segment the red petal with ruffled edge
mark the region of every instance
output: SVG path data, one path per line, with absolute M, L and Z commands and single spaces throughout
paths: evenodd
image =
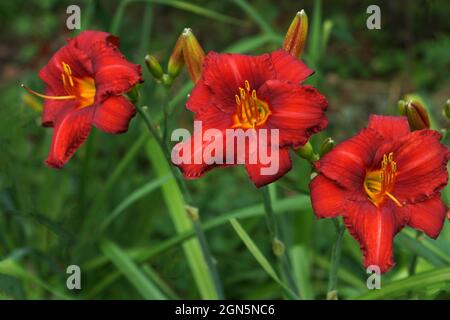
M 126 132 L 128 128 L 130 120 L 135 116 L 136 110 L 134 106 L 125 98 L 122 96 L 111 96 L 105 100 L 102 104 L 96 107 L 96 109 L 93 124 L 98 128 L 105 132 L 115 134 Z
M 310 186 L 310 194 L 312 207 L 314 212 L 318 218 L 334 218 L 340 215 L 344 212 L 344 207 L 346 199 L 346 192 L 339 186 L 333 181 L 329 179 L 322 175 L 318 175 L 311 181 Z
M 430 130 L 419 130 L 411 133 L 400 140 L 390 149 L 393 153 L 397 166 L 397 173 L 393 195 L 398 198 L 401 202 L 414 203 L 419 201 L 423 201 L 432 197 L 447 184 L 448 180 L 447 163 L 450 157 L 450 154 L 446 147 L 440 143 L 441 136 L 438 132 Z
M 245 166 L 248 174 L 255 186 L 259 188 L 272 182 L 278 179 L 288 172 L 291 168 L 292 164 L 288 149 L 284 148 L 272 147 L 270 150 L 269 156 L 274 162 L 262 163 L 260 162 L 261 158 L 257 158 L 257 163 L 252 164 L 248 162 Z M 276 163 L 277 159 L 279 163 Z
M 406 117 L 400 116 L 390 116 L 374 115 L 370 115 L 368 124 L 368 128 L 375 130 L 387 140 L 392 140 L 400 138 L 410 133 L 409 125 Z
M 100 31 L 89 30 L 81 32 L 77 37 L 69 40 L 74 46 L 81 50 L 85 52 L 91 52 L 92 48 L 95 43 L 100 42 L 104 44 L 109 44 L 114 46 L 118 48 L 120 44 L 119 38 L 106 32 Z
M 378 208 L 368 201 L 357 202 L 351 201 L 347 201 L 345 205 L 345 214 L 343 215 L 345 224 L 351 235 L 359 242 L 364 258 L 364 263 L 365 267 L 372 265 L 378 266 L 382 273 L 387 272 L 395 263 L 393 259 L 393 239 L 397 232 L 400 231 L 406 222 L 396 217 L 393 211 L 396 209 L 389 205 L 384 205 Z
M 425 232 L 430 238 L 436 239 L 440 233 L 442 229 L 445 219 L 447 211 L 447 208 L 440 198 L 440 194 L 438 194 L 432 198 L 428 200 L 410 205 L 407 206 L 407 208 L 410 212 L 410 217 L 408 225 L 413 228 Z
M 141 75 L 141 66 L 139 65 L 128 62 L 125 58 L 115 46 L 105 42 L 97 42 L 92 47 L 91 52 L 88 53 L 92 60 L 92 62 L 96 87 L 96 103 L 100 103 L 109 96 L 124 94 L 134 87 L 138 83 L 143 82 Z
M 205 83 L 201 78 L 195 86 L 189 95 L 189 97 L 186 103 L 186 108 L 191 111 L 195 113 L 200 113 L 210 108 L 216 107 L 213 104 L 213 95 L 209 87 Z
M 64 114 L 70 110 L 76 110 L 78 103 L 76 100 L 50 100 L 46 99 L 44 103 L 44 108 L 42 113 L 41 120 L 42 126 L 47 127 L 53 127 L 55 119 L 57 118 L 58 114 Z M 47 95 L 56 95 L 51 89 L 47 89 L 45 93 Z
M 91 62 L 87 54 L 73 46 L 70 42 L 55 53 L 50 60 L 39 72 L 39 76 L 56 95 L 68 95 L 64 88 L 61 75 L 63 72 L 62 62 L 70 65 L 73 76 L 80 78 L 87 77 L 92 77 L 93 71 Z
M 274 66 L 276 74 L 276 79 L 283 81 L 291 82 L 294 84 L 298 84 L 304 81 L 308 77 L 314 73 L 314 71 L 306 66 L 301 60 L 297 59 L 289 54 L 285 51 L 280 49 L 272 53 L 271 56 L 272 62 Z
M 201 131 L 195 129 L 192 137 L 188 140 L 177 144 L 172 151 L 172 161 L 182 172 L 186 179 L 194 179 L 199 177 L 211 169 L 218 166 L 228 166 L 233 164 L 226 164 L 227 155 L 226 151 L 231 149 L 227 148 L 225 139 L 226 135 L 226 129 L 230 128 L 232 124 L 231 117 L 224 118 L 222 112 L 215 108 L 209 108 L 203 113 L 196 115 L 195 121 L 201 121 L 202 126 Z M 222 149 L 219 148 L 220 156 L 215 154 L 215 152 L 209 153 L 204 151 L 214 147 L 215 140 L 219 138 L 222 142 Z M 216 156 L 221 159 L 221 163 L 213 163 Z M 234 153 L 231 157 L 234 165 L 236 162 Z M 204 134 L 208 129 L 209 135 Z M 187 156 L 184 152 L 188 152 Z M 206 160 L 204 156 L 206 154 Z
M 328 123 L 325 113 L 328 105 L 327 99 L 311 86 L 300 86 L 286 83 L 276 80 L 268 80 L 257 92 L 259 98 L 268 103 L 271 113 L 265 126 L 272 129 L 280 129 L 280 147 L 291 146 L 296 147 L 305 144 L 311 135 L 323 129 Z
M 369 168 L 379 145 L 383 143 L 383 138 L 375 131 L 371 129 L 363 129 L 355 136 L 339 144 L 326 154 L 315 164 L 317 171 L 325 175 L 326 177 L 335 181 L 341 186 L 353 192 L 355 196 L 366 198 L 365 193 L 363 188 L 363 184 L 367 168 Z
M 49 154 L 46 163 L 49 167 L 62 168 L 71 157 L 75 151 L 87 138 L 90 132 L 94 115 L 94 108 L 89 107 L 80 109 L 69 111 L 64 114 L 58 114 L 54 124 L 54 130 Z
M 251 89 L 257 89 L 266 81 L 270 79 L 275 79 L 275 74 L 269 53 L 258 56 L 252 56 L 237 54 L 219 54 L 215 52 L 209 52 L 204 61 L 202 80 L 210 89 L 213 94 L 213 103 L 221 110 L 226 113 L 231 114 L 235 113 L 236 109 L 236 102 L 235 95 L 239 93 L 239 87 L 243 88 L 245 84 L 245 80 L 249 81 Z

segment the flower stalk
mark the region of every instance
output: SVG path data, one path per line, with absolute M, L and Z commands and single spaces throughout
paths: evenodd
M 342 247 L 342 241 L 345 230 L 345 226 L 343 224 L 341 225 L 337 219 L 333 219 L 335 224 L 337 232 L 337 237 L 332 249 L 331 262 L 328 285 L 327 300 L 338 300 L 337 288 L 338 270 L 339 270 L 340 262 Z
M 289 288 L 299 297 L 299 291 L 295 282 L 288 259 L 286 253 L 286 247 L 281 237 L 277 219 L 276 219 L 268 186 L 263 186 L 265 187 L 260 188 L 263 199 L 264 206 L 266 215 L 266 220 L 269 232 L 272 239 L 272 249 L 274 254 L 279 260 L 283 271 L 286 277 L 288 284 Z

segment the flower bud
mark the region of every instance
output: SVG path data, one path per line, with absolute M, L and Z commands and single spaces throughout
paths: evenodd
M 205 57 L 204 51 L 190 28 L 186 28 L 182 33 L 182 37 L 184 37 L 183 50 L 183 57 L 189 73 L 194 83 L 200 79 L 202 71 L 203 61 Z
M 450 119 L 450 99 L 448 100 L 447 100 L 443 110 L 444 114 L 447 118 L 449 121 Z
M 402 114 L 406 116 L 411 130 L 415 130 L 428 129 L 430 128 L 430 121 L 427 112 L 422 103 L 417 100 L 412 100 L 407 103 L 404 107 Z
M 319 151 L 319 155 L 322 156 L 332 150 L 335 145 L 335 141 L 330 137 L 324 139 L 320 147 Z
M 397 104 L 398 108 L 398 110 L 399 114 L 404 115 L 406 115 L 406 110 L 405 110 L 407 103 L 403 100 L 399 100 Z
M 283 49 L 296 58 L 300 57 L 303 52 L 305 47 L 308 29 L 308 18 L 304 10 L 302 10 L 297 13 L 292 22 L 286 34 L 282 47 Z
M 183 35 L 184 34 L 180 35 L 176 43 L 168 62 L 168 67 L 167 71 L 170 78 L 175 79 L 180 73 L 184 65 L 183 54 L 183 49 L 185 38 L 184 39 Z
M 199 212 L 198 208 L 189 205 L 185 205 L 185 208 L 187 213 L 189 217 L 192 221 L 197 221 L 199 218 Z
M 311 162 L 317 161 L 319 158 L 317 154 L 315 154 L 312 146 L 310 142 L 308 141 L 305 145 L 295 150 L 299 156 Z
M 164 74 L 161 66 L 157 59 L 152 55 L 146 55 L 145 60 L 146 65 L 149 71 L 155 79 L 160 80 Z
M 280 240 L 276 238 L 275 237 L 272 243 L 272 249 L 275 255 L 275 256 L 279 257 L 283 255 L 285 251 L 285 247 L 284 243 Z

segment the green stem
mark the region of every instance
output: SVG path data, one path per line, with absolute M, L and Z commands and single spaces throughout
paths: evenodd
M 160 147 L 173 174 L 178 184 L 181 189 L 186 202 L 188 203 L 192 203 L 192 199 L 188 190 L 185 182 L 179 171 L 175 169 L 171 163 L 170 151 L 166 143 L 162 140 L 160 135 L 148 113 L 138 104 L 136 106 L 138 112 L 142 117 L 148 129 Z M 193 219 L 194 229 L 195 233 L 200 245 L 202 253 L 213 280 L 218 299 L 224 299 L 223 287 L 219 275 L 216 264 L 212 256 L 203 230 L 198 218 Z
M 200 223 L 199 219 L 195 219 L 193 222 L 194 226 L 194 230 L 200 244 L 201 249 L 203 253 L 204 258 L 212 276 L 213 281 L 219 301 L 225 299 L 223 287 L 221 282 L 216 263 L 213 257 L 209 248 L 205 234 Z
M 345 231 L 345 226 L 340 224 L 336 218 L 334 221 L 336 227 L 337 233 L 337 238 L 335 244 L 333 245 L 331 259 L 331 264 L 329 276 L 328 287 L 327 300 L 333 300 L 337 299 L 337 285 L 338 273 L 340 262 L 343 235 Z
M 171 159 L 170 152 L 167 146 L 161 137 L 154 123 L 149 114 L 145 111 L 143 106 L 142 106 L 137 103 L 136 108 L 138 112 L 144 121 L 146 125 L 152 136 L 153 136 L 163 152 L 164 155 L 178 184 L 180 187 L 187 202 L 191 202 L 191 197 L 186 185 L 186 184 L 179 171 L 174 168 L 171 164 Z
M 287 256 L 285 253 L 286 251 L 285 245 L 281 236 L 277 220 L 274 213 L 272 202 L 268 186 L 260 188 L 262 194 L 264 207 L 266 216 L 266 220 L 269 232 L 272 239 L 272 246 L 274 253 L 279 260 L 284 274 L 287 280 L 290 289 L 299 297 L 299 291 L 295 282 Z
M 415 274 L 416 273 L 416 269 L 418 260 L 418 256 L 417 254 L 413 254 L 408 270 L 409 276 L 411 276 Z M 420 241 L 418 240 L 422 233 L 423 232 L 417 231 L 416 236 L 416 241 Z

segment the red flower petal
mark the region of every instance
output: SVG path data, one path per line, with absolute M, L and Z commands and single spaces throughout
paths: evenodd
M 344 203 L 346 200 L 346 195 L 343 189 L 338 186 L 335 182 L 329 179 L 322 175 L 318 175 L 312 180 L 310 184 L 311 202 L 314 212 L 318 218 L 334 218 L 340 215 L 344 212 Z
M 69 44 L 63 47 L 57 51 L 46 65 L 39 71 L 39 76 L 47 85 L 47 90 L 51 90 L 52 94 L 61 96 L 68 95 L 64 88 L 61 74 L 63 73 L 62 63 L 64 62 L 70 66 L 73 76 L 78 78 L 91 77 L 93 72 L 92 64 L 89 58 L 86 54 L 69 43 Z
M 397 232 L 403 227 L 404 221 L 396 217 L 394 213 L 395 208 L 389 205 L 384 205 L 378 208 L 369 202 L 365 201 L 358 202 L 354 201 L 347 201 L 345 207 L 344 222 L 350 233 L 359 243 L 364 257 L 364 263 L 365 267 L 372 265 L 378 266 L 383 273 L 389 270 L 395 264 L 393 258 L 393 239 Z
M 285 51 L 281 49 L 272 53 L 271 56 L 272 62 L 274 66 L 276 74 L 277 74 L 276 79 L 283 81 L 288 81 L 293 83 L 298 84 L 302 82 L 308 77 L 314 73 L 314 71 L 306 66 L 301 60 L 297 59 Z
M 327 99 L 314 88 L 310 86 L 300 86 L 286 83 L 276 80 L 269 80 L 257 92 L 259 98 L 267 102 L 272 113 L 269 117 L 266 123 L 267 127 L 280 130 L 280 146 L 295 146 L 304 145 L 308 140 L 311 135 L 323 129 L 328 123 L 325 114 L 328 104 Z
M 73 45 L 79 49 L 85 52 L 90 52 L 94 44 L 98 42 L 102 42 L 104 44 L 110 44 L 116 47 L 119 47 L 120 42 L 118 37 L 111 35 L 107 32 L 99 31 L 88 30 L 82 32 L 77 36 L 71 40 L 70 40 Z
M 108 133 L 116 134 L 126 132 L 130 121 L 134 116 L 136 112 L 135 108 L 127 99 L 122 96 L 111 96 L 104 101 L 101 105 L 96 106 L 96 109 L 93 124 L 98 128 Z
M 213 96 L 211 91 L 209 87 L 205 83 L 203 79 L 200 79 L 196 84 L 189 96 L 189 98 L 186 104 L 186 108 L 191 111 L 195 113 L 199 113 L 211 107 L 212 107 Z
M 64 114 L 59 114 L 54 124 L 54 130 L 49 154 L 46 163 L 49 167 L 59 168 L 63 167 L 73 154 L 78 147 L 86 140 L 90 132 L 95 108 L 89 107 L 69 111 Z
M 55 120 L 59 114 L 64 114 L 70 110 L 74 110 L 77 106 L 78 102 L 74 100 L 53 100 L 45 99 L 44 104 L 44 108 L 42 113 L 41 122 L 44 127 L 53 127 Z M 47 95 L 57 95 L 49 89 L 47 89 L 45 93 Z
M 205 151 L 208 147 L 212 147 L 212 143 L 217 139 L 221 139 L 226 136 L 224 130 L 218 130 L 215 136 L 206 142 L 202 140 L 204 136 L 205 131 L 199 132 L 194 132 L 193 137 L 186 142 L 181 142 L 174 147 L 172 151 L 172 160 L 175 165 L 179 167 L 183 175 L 187 179 L 194 179 L 198 178 L 211 169 L 218 166 L 225 166 L 226 162 L 226 153 L 223 148 L 219 157 L 223 163 L 219 164 L 213 161 L 216 155 L 214 152 L 211 157 L 205 157 Z M 180 164 L 180 159 L 188 159 Z M 189 152 L 187 157 L 185 156 L 185 152 Z
M 390 116 L 374 115 L 370 115 L 368 124 L 368 128 L 374 129 L 387 140 L 397 139 L 406 135 L 411 132 L 410 131 L 409 125 L 406 117 L 400 116 Z
M 205 152 L 208 148 L 213 148 L 215 139 L 225 139 L 226 135 L 225 130 L 231 127 L 232 123 L 231 117 L 223 117 L 223 113 L 215 107 L 213 107 L 206 110 L 202 113 L 196 115 L 196 121 L 201 121 L 202 129 L 201 131 L 195 130 L 192 137 L 188 141 L 177 144 L 172 151 L 172 160 L 175 160 L 174 164 L 179 167 L 186 179 L 194 179 L 199 177 L 211 169 L 217 166 L 226 166 L 226 141 L 222 143 L 221 155 L 216 157 L 220 158 L 223 164 L 212 163 L 215 157 L 215 152 L 210 156 L 214 157 L 205 159 L 203 156 Z M 214 134 L 214 137 L 206 136 L 205 132 L 210 129 L 215 131 L 209 133 Z M 181 159 L 189 159 L 183 163 L 177 163 Z M 188 156 L 184 155 L 184 151 L 189 152 Z
M 275 74 L 269 54 L 265 54 L 258 56 L 252 56 L 237 54 L 219 54 L 215 52 L 209 52 L 204 61 L 203 72 L 202 79 L 214 94 L 214 103 L 223 111 L 227 113 L 234 113 L 236 109 L 236 104 L 235 95 L 239 93 L 239 87 L 243 88 L 245 84 L 245 80 L 249 81 L 251 89 L 258 89 L 266 80 L 275 78 Z
M 398 172 L 393 193 L 402 202 L 413 202 L 422 201 L 433 196 L 447 184 L 448 180 L 447 163 L 450 157 L 450 154 L 446 147 L 440 143 L 441 136 L 438 132 L 430 130 L 422 130 L 412 132 L 401 141 L 392 149 L 397 166 Z
M 379 146 L 383 141 L 380 135 L 372 129 L 363 129 L 359 134 L 339 144 L 321 158 L 316 164 L 316 169 L 328 178 L 333 180 L 347 189 L 355 192 L 355 196 L 362 196 L 366 200 L 363 184 L 367 168 L 369 168 L 373 158 Z
M 408 225 L 413 228 L 425 232 L 430 238 L 436 239 L 440 233 L 442 229 L 445 219 L 447 211 L 447 208 L 440 198 L 440 194 L 438 194 L 430 199 L 425 201 L 409 205 L 407 207 L 410 211 L 410 217 Z
M 270 174 L 266 173 L 262 170 L 266 169 L 272 165 L 271 163 L 267 164 L 263 164 L 259 162 L 255 164 L 246 163 L 246 169 L 248 174 L 255 186 L 259 188 L 272 182 L 277 180 L 284 175 L 291 169 L 292 165 L 291 159 L 287 148 L 282 148 L 274 147 L 271 149 L 270 158 L 274 159 L 278 158 L 278 170 L 276 170 L 276 173 Z
M 96 101 L 99 102 L 111 95 L 119 95 L 127 92 L 138 83 L 143 81 L 141 74 L 141 66 L 128 62 L 115 46 L 99 42 L 93 44 L 93 45 L 89 55 L 91 57 L 92 61 L 96 86 Z M 97 100 L 99 97 L 100 101 Z

